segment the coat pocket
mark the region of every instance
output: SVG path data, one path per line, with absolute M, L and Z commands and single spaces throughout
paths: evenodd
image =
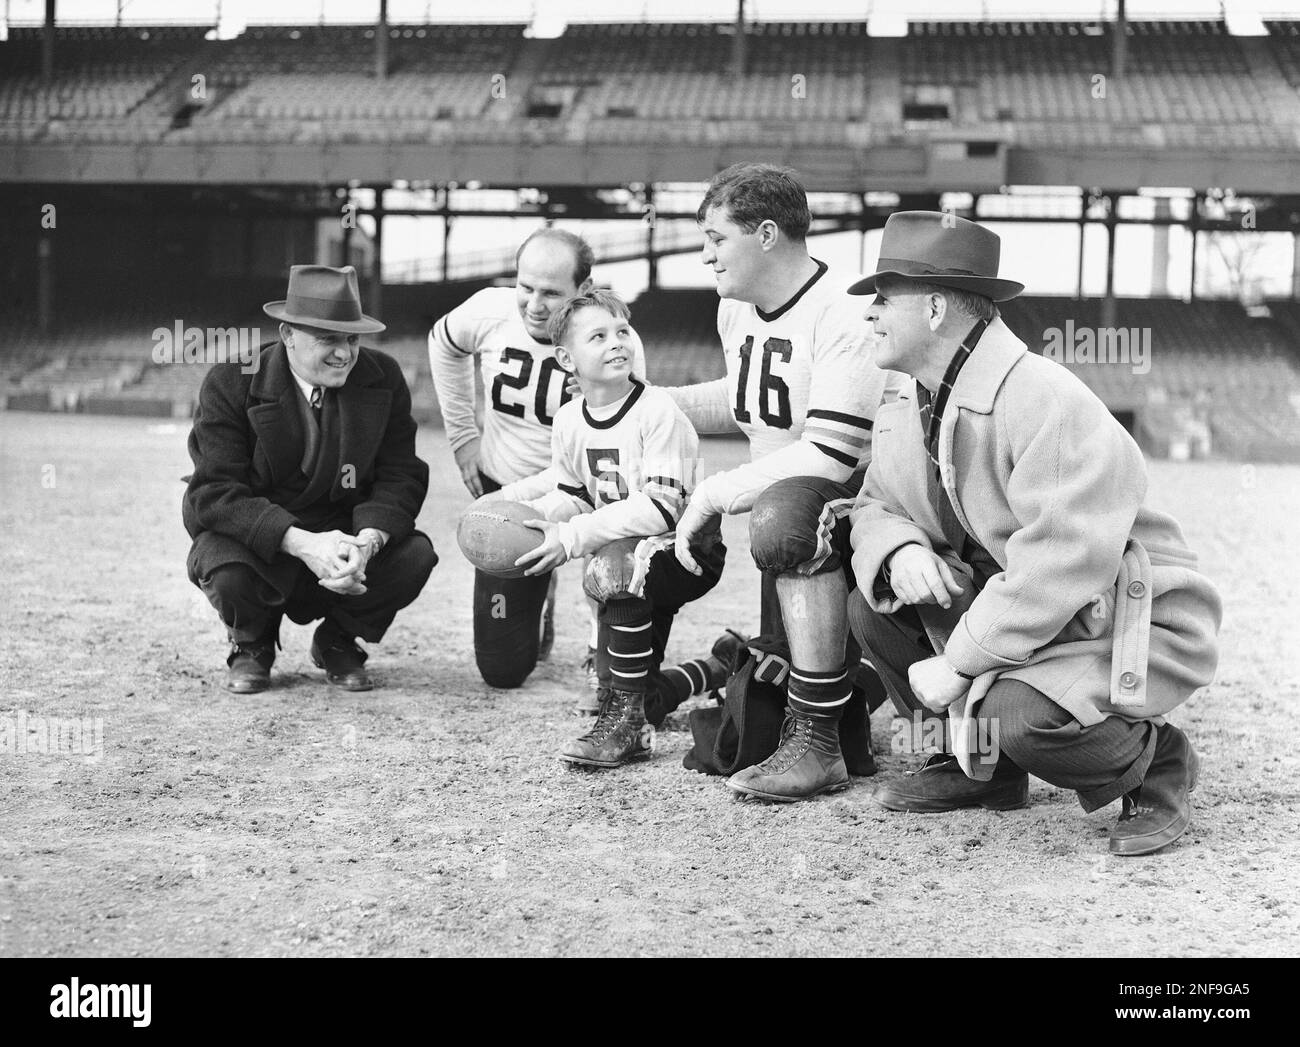
M 1097 594 L 1075 614 L 1052 642 L 1052 646 L 1063 643 L 1095 640 L 1111 636 L 1113 632 L 1116 597 L 1115 591 L 1111 589 Z

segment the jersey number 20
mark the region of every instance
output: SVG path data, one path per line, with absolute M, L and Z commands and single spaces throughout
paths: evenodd
M 788 364 L 792 357 L 792 343 L 787 339 L 768 337 L 763 344 L 761 370 L 757 393 L 759 417 L 764 424 L 772 428 L 789 429 L 792 424 L 789 387 L 782 378 L 772 372 L 772 360 L 774 356 Z M 734 413 L 737 422 L 752 424 L 752 416 L 746 405 L 753 352 L 753 335 L 746 337 L 739 350 L 740 364 L 737 385 L 737 396 Z
M 523 350 L 508 347 L 503 350 L 500 360 L 502 368 L 495 376 L 492 386 L 492 405 L 495 410 L 516 417 L 524 418 L 526 411 L 526 402 L 507 402 L 503 397 L 503 389 L 527 390 L 532 374 L 534 361 L 532 356 Z M 552 379 L 558 374 L 561 380 L 560 405 L 572 398 L 565 387 L 567 374 L 554 358 L 544 358 L 539 368 L 533 407 L 538 421 L 549 427 L 554 418 L 548 413 L 547 408 Z M 512 361 L 520 361 L 519 373 L 512 375 L 507 373 L 505 367 Z

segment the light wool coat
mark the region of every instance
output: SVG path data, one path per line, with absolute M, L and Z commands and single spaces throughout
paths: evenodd
M 944 654 L 954 669 L 976 678 L 968 696 L 951 709 L 956 750 L 984 694 L 998 677 L 1021 680 L 1044 693 L 1086 726 L 1115 714 L 1131 719 L 1157 719 L 1211 681 L 1217 664 L 1221 602 L 1172 517 L 1146 505 L 1147 474 L 1136 443 L 1090 390 L 1065 367 L 1030 353 L 1000 319 L 993 320 L 954 383 L 939 431 L 940 476 L 960 522 L 1002 568 L 976 597 L 948 638 Z M 898 547 L 913 541 L 954 560 L 927 494 L 928 457 L 912 386 L 879 412 L 874 429 L 872 459 L 861 494 L 851 514 L 854 572 L 871 608 L 892 614 L 901 604 L 880 578 L 881 567 Z

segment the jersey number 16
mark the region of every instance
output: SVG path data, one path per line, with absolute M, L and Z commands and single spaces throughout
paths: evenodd
M 772 361 L 775 356 L 788 365 L 792 357 L 792 343 L 787 339 L 768 337 L 763 344 L 760 375 L 757 392 L 758 414 L 762 423 L 772 428 L 789 429 L 792 424 L 789 387 L 783 379 L 772 372 Z M 752 335 L 746 337 L 739 350 L 740 361 L 734 417 L 742 424 L 751 424 L 753 420 L 747 405 L 754 339 Z

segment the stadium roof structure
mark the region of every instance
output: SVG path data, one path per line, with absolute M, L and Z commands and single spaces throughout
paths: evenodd
M 274 7 L 250 0 L 57 0 L 57 22 L 66 25 L 160 26 L 182 24 L 214 27 L 226 19 L 241 25 L 371 25 L 379 18 L 379 0 L 278 0 Z M 1122 0 L 930 0 L 921 7 L 906 0 L 744 0 L 745 19 L 754 22 L 970 21 L 1059 21 L 1114 22 Z M 510 24 L 689 23 L 730 23 L 736 20 L 738 0 L 606 0 L 596 9 L 584 0 L 496 0 L 490 5 L 459 9 L 427 0 L 387 0 L 387 22 L 408 25 L 506 23 Z M 1126 17 L 1135 21 L 1227 19 L 1230 25 L 1300 17 L 1294 3 L 1284 0 L 1126 0 Z M 42 25 L 46 0 L 7 0 L 0 21 L 17 27 Z
M 724 23 L 648 20 L 568 25 L 558 38 L 528 37 L 523 23 L 399 24 L 390 19 L 413 5 L 390 4 L 387 31 L 370 24 L 249 25 L 232 39 L 213 39 L 204 26 L 60 28 L 54 36 L 16 25 L 0 53 L 0 178 L 23 182 L 152 182 L 250 184 L 390 184 L 396 180 L 590 186 L 694 180 L 736 159 L 762 156 L 799 167 L 813 189 L 992 192 L 1002 185 L 1235 187 L 1239 192 L 1290 193 L 1300 155 L 1300 21 L 1269 21 L 1266 37 L 1234 36 L 1217 1 L 1185 0 L 1176 11 L 1213 7 L 1210 19 L 1174 19 L 1172 5 L 1129 4 L 1129 13 L 1162 5 L 1168 20 L 1129 20 L 1125 34 L 1095 21 L 988 19 L 992 12 L 1033 7 L 988 0 L 979 19 L 933 20 L 939 12 L 972 10 L 959 2 L 931 5 L 902 37 L 874 37 L 867 22 L 752 21 L 743 35 Z M 338 17 L 378 4 L 315 3 L 276 6 L 276 13 Z M 122 16 L 148 17 L 153 0 L 132 0 Z M 506 4 L 493 12 L 554 10 L 564 6 Z M 640 15 L 685 7 L 643 0 Z M 884 2 L 857 5 L 869 15 L 901 8 Z M 773 15 L 781 6 L 761 1 L 745 13 Z M 30 0 L 11 0 L 10 17 L 32 8 Z M 55 13 L 94 7 L 64 0 Z M 1110 14 L 1116 5 L 1097 2 L 1093 13 Z

